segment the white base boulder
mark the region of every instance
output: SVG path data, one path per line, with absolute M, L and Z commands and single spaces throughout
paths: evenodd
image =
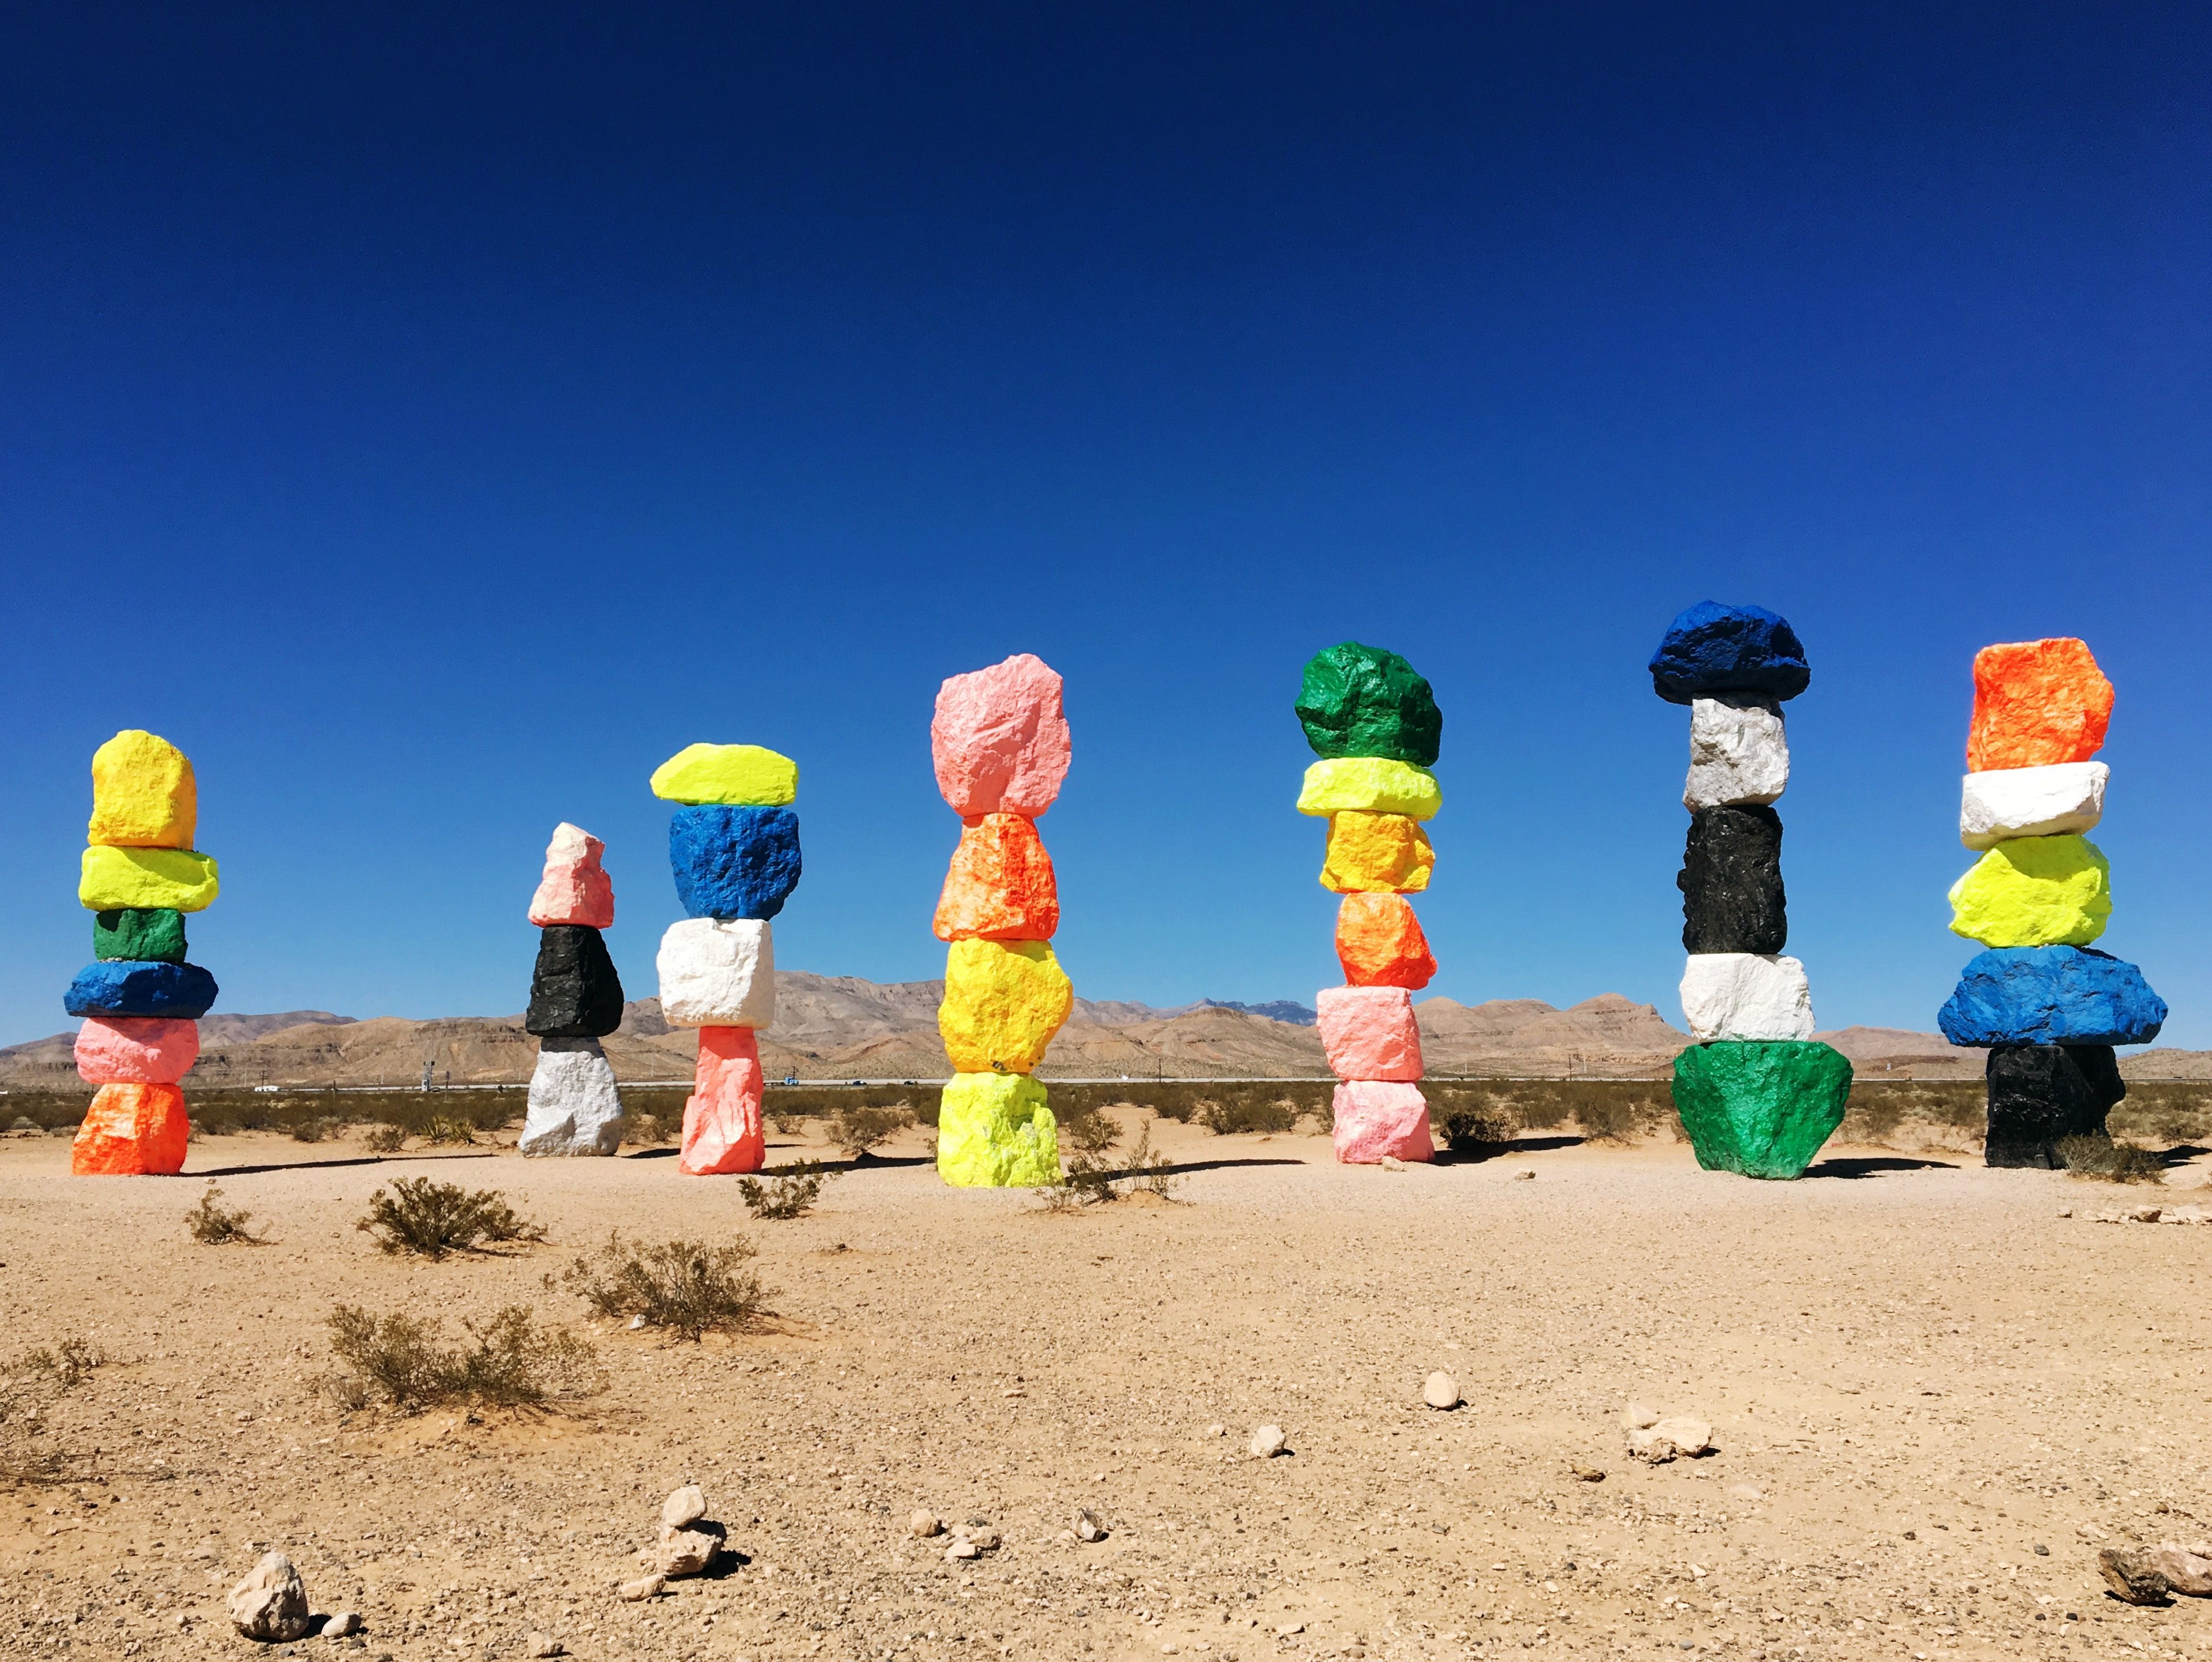
M 1969 849 L 1984 851 L 2012 839 L 2083 833 L 2094 828 L 2100 822 L 2110 767 L 2103 762 L 2086 761 L 1970 773 L 1963 776 L 1960 840 Z
M 1790 956 L 1732 953 L 1689 955 L 1680 988 L 1682 1007 L 1692 1038 L 1701 1043 L 1717 1040 L 1800 1040 L 1812 1038 L 1814 1024 L 1807 974 L 1800 961 Z
M 597 1040 L 544 1040 L 529 1088 L 525 1127 L 518 1144 L 520 1153 L 530 1156 L 614 1156 L 618 1150 L 626 1123 L 612 1070 Z
M 1762 701 L 1727 702 L 1712 699 L 1696 699 L 1692 703 L 1691 762 L 1682 801 L 1692 813 L 1707 807 L 1771 804 L 1784 793 L 1789 779 L 1790 759 L 1783 718 L 1778 706 Z
M 772 1025 L 775 1014 L 775 979 L 771 927 L 766 920 L 690 919 L 670 926 L 656 956 L 663 1018 L 675 1026 L 763 1028 Z

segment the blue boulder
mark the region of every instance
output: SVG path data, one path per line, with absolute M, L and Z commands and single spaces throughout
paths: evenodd
M 1735 606 L 1704 600 L 1675 617 L 1649 665 L 1657 695 L 1672 703 L 1688 704 L 1695 699 L 1728 693 L 1754 694 L 1781 701 L 1795 697 L 1809 685 L 1810 673 L 1802 646 L 1784 618 L 1757 606 Z
M 76 1017 L 143 1017 L 197 1019 L 206 1013 L 217 998 L 218 986 L 208 970 L 195 965 L 149 961 L 112 960 L 90 964 L 77 974 L 64 996 L 65 1012 Z
M 777 915 L 802 875 L 798 816 L 788 808 L 710 804 L 682 808 L 672 816 L 670 835 L 671 860 L 680 902 L 691 918 L 769 919 Z
M 2168 1006 L 2148 985 L 2138 967 L 2094 949 L 2063 946 L 1987 949 L 1968 962 L 1955 991 L 1939 1013 L 1939 1026 L 1954 1045 L 1980 1046 L 2034 1044 L 2106 1046 L 2148 1043 L 2158 1036 Z

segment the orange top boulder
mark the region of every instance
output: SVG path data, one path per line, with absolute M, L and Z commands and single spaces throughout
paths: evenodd
M 2103 744 L 2114 701 L 2114 689 L 2082 640 L 2052 637 L 2032 642 L 1991 645 L 1977 653 L 1973 668 L 1975 697 L 1967 749 L 1967 766 L 1970 772 L 2047 766 L 2089 761 Z

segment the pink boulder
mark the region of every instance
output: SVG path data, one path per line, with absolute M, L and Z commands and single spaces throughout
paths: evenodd
M 605 929 L 614 922 L 614 899 L 611 879 L 601 865 L 605 843 L 571 823 L 558 824 L 550 843 L 540 883 L 529 906 L 529 922 L 541 927 L 569 925 Z
M 1421 1045 L 1410 991 L 1399 986 L 1368 986 L 1326 988 L 1316 996 L 1317 1025 L 1332 1071 L 1341 1079 L 1353 1081 L 1415 1082 L 1424 1077 Z
M 75 1041 L 75 1060 L 82 1079 L 94 1085 L 130 1083 L 173 1084 L 179 1083 L 196 1061 L 199 1050 L 198 1023 L 190 1019 L 112 1016 L 87 1018 Z
M 1071 761 L 1071 737 L 1062 708 L 1062 678 L 1033 655 L 1024 652 L 984 670 L 947 678 L 938 693 L 931 730 L 933 764 L 940 791 L 955 812 L 965 816 L 1007 812 L 1034 819 L 1048 810 L 1056 797 Z
M 766 1154 L 761 1113 L 764 1083 L 755 1029 L 725 1026 L 700 1027 L 694 1091 L 685 1106 L 678 1169 L 696 1175 L 750 1174 L 762 1169 Z
M 1387 1156 L 1404 1162 L 1431 1162 L 1435 1155 L 1425 1100 L 1416 1085 L 1406 1083 L 1355 1081 L 1338 1083 L 1334 1094 L 1334 1150 L 1340 1163 L 1376 1163 Z

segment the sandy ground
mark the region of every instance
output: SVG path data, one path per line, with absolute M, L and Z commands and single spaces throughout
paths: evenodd
M 1490 1162 L 1395 1172 L 1334 1167 L 1321 1137 L 1219 1137 L 1167 1125 L 1161 1140 L 1188 1172 L 1180 1198 L 1049 1216 L 1026 1194 L 949 1192 L 908 1147 L 834 1184 L 810 1218 L 755 1225 L 727 1180 L 684 1179 L 665 1152 L 606 1162 L 459 1157 L 366 1162 L 356 1148 L 246 1136 L 195 1143 L 190 1162 L 270 1224 L 273 1245 L 199 1246 L 182 1227 L 198 1180 L 70 1180 L 63 1139 L 0 1140 L 0 1283 L 11 1349 L 88 1333 L 115 1357 L 57 1410 L 57 1436 L 100 1459 L 99 1480 L 0 1492 L 0 1655 L 251 1654 L 222 1616 L 223 1592 L 270 1544 L 295 1557 L 319 1609 L 362 1611 L 364 1658 L 523 1657 L 533 1629 L 581 1658 L 1401 1657 L 1686 1651 L 1732 1657 L 2130 1656 L 2212 1649 L 2212 1600 L 2135 1610 L 2103 1594 L 2096 1546 L 2208 1536 L 2204 1275 L 2212 1228 L 2099 1224 L 2082 1214 L 2145 1197 L 2052 1175 L 1922 1162 L 1885 1150 L 1833 1150 L 1808 1181 L 1769 1185 L 1697 1172 L 1686 1149 L 1539 1145 Z M 323 1321 L 337 1301 L 465 1318 L 520 1301 L 581 1325 L 581 1304 L 544 1279 L 615 1226 L 649 1236 L 750 1234 L 776 1294 L 775 1330 L 719 1344 L 596 1329 L 610 1389 L 550 1414 L 342 1411 L 315 1384 L 331 1366 Z M 552 1230 L 549 1246 L 435 1264 L 382 1256 L 353 1222 L 396 1168 L 495 1186 Z M 616 1600 L 669 1488 L 699 1481 L 744 1562 L 647 1605 Z M 1710 1419 L 1719 1453 L 1653 1469 L 1627 1460 L 1619 1422 L 1630 1399 Z M 1001 1550 L 966 1564 L 907 1534 L 913 1508 L 994 1526 Z M 1455 1374 L 1468 1405 L 1440 1414 L 1419 1401 L 1431 1368 Z M 1261 1422 L 1284 1427 L 1291 1453 L 1255 1460 L 1244 1445 Z M 1111 1531 L 1092 1545 L 1067 1532 L 1083 1505 Z M 356 1641 L 311 1639 L 298 1655 L 353 1654 Z

